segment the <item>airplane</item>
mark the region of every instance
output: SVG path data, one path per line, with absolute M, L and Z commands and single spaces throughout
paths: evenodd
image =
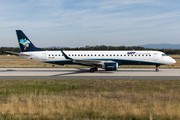
M 67 51 L 63 50 L 59 51 L 45 51 L 34 46 L 33 44 L 27 36 L 20 30 L 16 30 L 17 37 L 20 50 L 20 53 L 15 52 L 7 51 L 6 52 L 17 55 L 21 57 L 23 57 L 27 59 L 31 59 L 39 61 L 46 63 L 57 64 L 57 65 L 74 64 L 86 66 L 91 66 L 90 70 L 88 71 L 93 72 L 94 72 L 98 70 L 98 68 L 101 68 L 106 70 L 107 71 L 113 71 L 118 70 L 118 67 L 122 65 L 155 65 L 156 67 L 155 71 L 158 72 L 159 70 L 159 66 L 162 65 L 168 65 L 176 63 L 176 61 L 172 58 L 164 53 L 159 51 L 133 51 L 135 50 L 127 51 Z

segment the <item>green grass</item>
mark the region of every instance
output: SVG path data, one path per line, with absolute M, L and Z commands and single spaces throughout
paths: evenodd
M 76 119 L 103 119 L 107 120 L 111 119 L 134 120 L 139 120 L 160 119 L 165 120 L 169 119 L 173 120 L 180 119 L 180 80 L 50 80 L 52 79 L 46 80 L 26 80 L 28 79 L 20 80 L 5 80 L 1 79 L 0 82 L 0 118 L 3 119 L 69 119 L 67 120 Z
M 67 91 L 74 90 L 86 91 L 103 92 L 113 92 L 117 91 L 132 92 L 134 91 L 139 92 L 165 92 L 169 92 L 170 89 L 177 90 L 179 90 L 180 82 L 177 80 L 119 80 L 121 81 L 115 80 L 0 80 L 0 90 L 1 94 L 16 94 L 18 95 L 28 93 L 34 93 L 35 90 L 41 92 L 46 90 L 47 94 L 50 93 L 57 93 L 59 92 L 69 90 Z
M 80 87 L 76 84 L 72 84 L 56 82 L 57 81 L 49 82 L 41 80 L 39 81 L 34 80 L 33 82 L 28 80 L 25 80 L 21 82 L 23 83 L 19 82 L 22 80 L 17 81 L 17 80 L 9 82 L 9 80 L 6 81 L 3 81 L 2 84 L 4 85 L 1 85 L 0 90 L 0 94 L 1 96 L 14 95 L 29 94 L 36 93 L 38 95 L 40 93 L 45 94 L 43 93 L 49 94 L 56 93 L 67 90 L 69 91 L 71 90 L 75 90 L 79 88 Z

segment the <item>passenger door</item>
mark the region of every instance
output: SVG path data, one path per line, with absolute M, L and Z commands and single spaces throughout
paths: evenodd
M 44 61 L 45 59 L 46 61 L 46 53 L 43 53 L 42 57 Z
M 153 56 L 155 62 L 156 61 L 158 60 L 158 54 L 156 53 L 154 53 L 154 58 Z

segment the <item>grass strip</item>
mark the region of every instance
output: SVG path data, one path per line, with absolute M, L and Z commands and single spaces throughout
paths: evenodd
M 30 80 L 25 79 L 23 80 L 8 80 L 0 79 L 0 117 L 3 119 L 70 119 L 120 119 L 124 120 L 128 119 L 131 120 L 158 119 L 164 120 L 168 119 L 175 120 L 180 119 L 180 80 L 50 80 L 40 80 L 36 79 Z

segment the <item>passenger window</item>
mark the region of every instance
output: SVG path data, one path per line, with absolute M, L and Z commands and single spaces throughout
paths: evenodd
M 89 54 L 88 55 L 89 57 Z
M 119 56 L 119 54 L 116 55 Z
M 108 54 L 105 55 L 108 56 Z
M 101 55 L 104 56 L 104 54 Z
M 112 56 L 111 53 L 110 56 Z
M 132 54 L 131 56 L 133 56 Z
M 74 56 L 73 53 L 72 56 Z
M 100 57 L 100 54 L 99 55 Z
M 57 56 L 57 54 L 54 55 Z
M 52 56 L 54 56 L 53 53 Z
M 50 54 L 49 55 L 50 57 Z
M 93 54 L 90 55 L 93 56 Z
M 83 55 L 86 56 L 86 54 Z

